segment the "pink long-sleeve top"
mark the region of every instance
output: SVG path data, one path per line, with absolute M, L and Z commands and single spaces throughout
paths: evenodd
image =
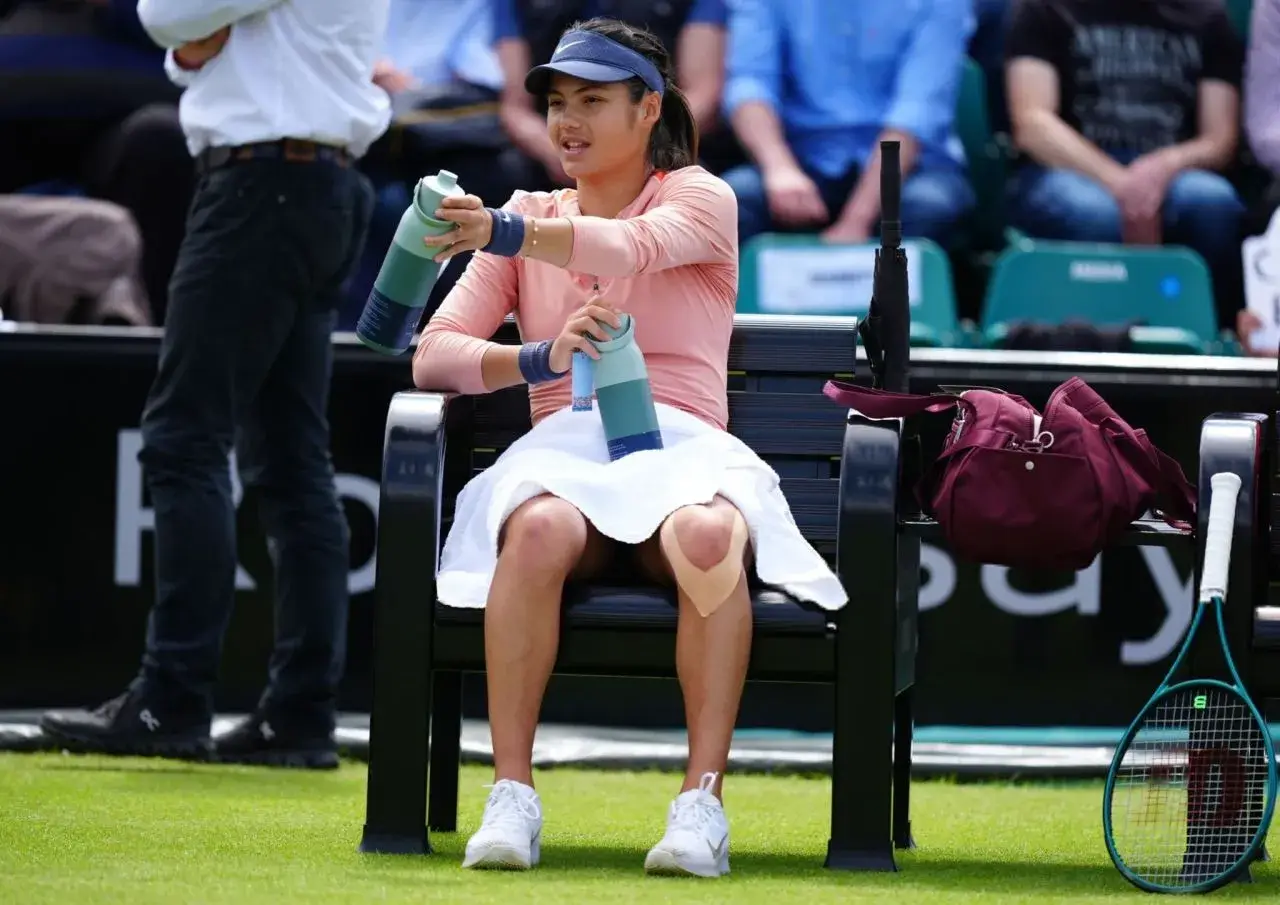
M 570 315 L 596 294 L 593 287 L 598 281 L 600 296 L 634 317 L 636 340 L 645 357 L 655 401 L 682 409 L 723 430 L 727 423 L 727 356 L 732 330 L 738 280 L 737 201 L 729 185 L 700 167 L 693 166 L 651 176 L 634 202 L 612 219 L 584 216 L 579 209 L 576 190 L 564 189 L 549 193 L 516 192 L 504 209 L 537 218 L 568 217 L 573 227 L 573 252 L 565 268 L 526 258 L 509 258 L 478 252 L 423 331 L 415 355 L 415 379 L 419 388 L 485 394 L 481 363 L 491 338 L 507 314 L 513 313 L 524 343 L 558 337 Z M 571 378 L 567 377 L 528 388 L 533 423 L 571 403 Z

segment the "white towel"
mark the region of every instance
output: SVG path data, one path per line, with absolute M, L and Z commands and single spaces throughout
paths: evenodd
M 437 584 L 439 601 L 453 607 L 484 608 L 497 557 L 499 532 L 506 518 L 526 500 L 549 493 L 573 504 L 602 534 L 623 543 L 638 544 L 652 536 L 671 513 L 685 505 L 710 503 L 718 493 L 740 509 L 749 529 L 758 580 L 825 609 L 840 609 L 849 599 L 838 578 L 798 530 L 775 472 L 739 439 L 673 407 L 659 404 L 657 410 L 665 448 L 636 452 L 611 463 L 598 411 L 576 412 L 567 407 L 547 417 L 503 453 L 494 464 L 470 480 L 459 495 L 453 523 L 442 552 Z

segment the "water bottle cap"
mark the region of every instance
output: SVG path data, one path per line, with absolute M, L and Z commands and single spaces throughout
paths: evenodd
M 457 183 L 457 175 L 447 170 L 440 170 L 435 176 L 425 177 L 418 183 L 415 192 L 414 203 L 422 217 L 433 220 L 443 198 L 461 196 L 466 193 Z
M 607 324 L 602 324 L 604 331 L 613 339 L 617 339 L 630 332 L 632 326 L 631 315 L 623 313 L 619 315 L 620 323 L 620 327 L 616 329 Z
M 588 341 L 600 352 L 614 351 L 625 346 L 631 342 L 633 337 L 634 322 L 630 314 L 619 314 L 620 328 L 615 329 L 606 323 L 601 322 L 600 326 L 610 339 L 605 342 L 588 336 Z

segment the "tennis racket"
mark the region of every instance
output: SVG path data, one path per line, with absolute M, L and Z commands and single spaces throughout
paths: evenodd
M 1226 638 L 1223 616 L 1236 507 L 1242 480 L 1233 473 L 1217 473 L 1211 479 L 1210 505 L 1198 606 L 1181 649 L 1159 688 L 1125 733 L 1110 766 L 1104 790 L 1103 825 L 1107 851 L 1120 873 L 1135 886 L 1151 892 L 1203 893 L 1232 882 L 1256 857 L 1265 840 L 1275 806 L 1277 779 L 1275 752 L 1269 730 L 1240 680 Z M 1208 612 L 1216 621 L 1223 655 L 1232 682 L 1197 677 L 1172 685 Z

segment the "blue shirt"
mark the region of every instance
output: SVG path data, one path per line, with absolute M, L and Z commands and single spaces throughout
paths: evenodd
M 837 179 L 852 167 L 864 165 L 881 130 L 892 127 L 913 135 L 921 145 L 920 167 L 953 167 L 964 164 L 963 150 L 953 128 L 968 39 L 974 27 L 972 0 L 732 0 L 723 106 L 728 116 L 749 100 L 765 102 L 778 112 L 788 143 L 801 165 L 822 175 Z
M 501 70 L 494 49 L 492 0 L 391 0 L 383 55 L 425 85 L 441 85 L 459 79 L 498 91 L 502 84 Z
M 523 24 L 516 6 L 516 0 L 494 0 L 494 40 L 523 37 Z M 729 16 L 727 0 L 696 0 L 684 25 L 699 23 L 726 26 Z M 583 0 L 577 18 L 586 19 L 594 17 L 611 15 L 609 0 Z M 674 53 L 675 48 L 667 48 L 669 52 Z

